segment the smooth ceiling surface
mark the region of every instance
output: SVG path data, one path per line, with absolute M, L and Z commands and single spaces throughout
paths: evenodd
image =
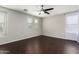
M 65 13 L 73 11 L 77 11 L 79 9 L 79 5 L 44 5 L 44 9 L 49 8 L 54 8 L 54 10 L 48 12 L 51 13 L 49 15 L 42 13 L 43 14 L 39 15 L 40 10 L 39 12 L 40 8 L 41 9 L 40 5 L 2 5 L 2 7 L 4 7 L 15 10 L 26 13 L 36 16 L 41 17 L 53 16 L 53 15 Z M 27 9 L 27 11 L 24 11 L 24 9 Z

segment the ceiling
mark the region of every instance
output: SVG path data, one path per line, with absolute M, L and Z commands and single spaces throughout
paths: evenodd
M 44 14 L 38 15 L 39 13 L 40 7 L 41 9 L 40 5 L 1 5 L 4 7 L 15 10 L 26 13 L 36 16 L 41 17 L 53 16 L 53 15 L 65 13 L 73 11 L 79 10 L 79 5 L 44 5 L 44 8 L 54 8 L 54 10 L 48 12 L 51 13 L 49 15 L 42 13 Z M 27 9 L 27 11 L 24 11 L 24 9 Z

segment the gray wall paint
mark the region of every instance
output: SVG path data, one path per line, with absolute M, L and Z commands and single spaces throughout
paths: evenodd
M 0 37 L 0 44 L 3 44 L 15 41 L 23 39 L 32 37 L 36 36 L 41 35 L 41 19 L 33 16 L 28 15 L 18 12 L 14 11 L 4 8 L 0 7 L 0 11 L 6 12 L 7 14 L 7 22 L 6 31 L 7 31 L 5 35 L 5 37 Z M 38 19 L 39 23 L 38 24 L 34 24 L 33 22 L 32 27 L 29 27 L 27 21 L 28 18 L 32 18 L 34 21 L 34 19 Z
M 64 14 L 60 14 L 62 15 L 57 15 L 49 17 L 43 19 L 43 35 L 54 37 L 61 38 L 66 38 L 64 36 L 65 32 L 64 34 L 65 28 L 65 19 Z
M 68 40 L 72 40 L 77 41 L 76 37 L 77 39 L 77 37 L 78 36 L 70 33 L 66 34 L 68 33 L 65 33 L 65 25 L 66 27 L 65 20 L 65 15 L 63 14 L 59 14 L 61 15 L 50 16 L 52 17 L 47 17 L 43 19 L 43 35 L 49 36 L 52 37 L 60 38 Z M 66 38 L 66 36 L 67 36 L 67 37 Z M 75 38 L 75 39 L 74 40 L 74 38 Z

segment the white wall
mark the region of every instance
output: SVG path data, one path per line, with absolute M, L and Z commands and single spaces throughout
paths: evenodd
M 23 39 L 32 37 L 36 36 L 41 35 L 41 22 L 40 24 L 41 21 L 42 20 L 33 16 L 22 14 L 24 13 L 17 12 L 4 8 L 0 7 L 0 11 L 6 12 L 7 14 L 7 24 L 6 28 L 7 34 L 6 32 L 5 37 L 0 37 L 0 44 L 3 44 L 15 41 Z M 34 19 L 38 19 L 39 23 L 37 24 L 33 24 L 33 26 L 32 27 L 28 27 L 27 19 L 29 18 L 29 17 Z
M 60 38 L 64 38 L 64 36 L 65 32 L 64 34 L 65 26 L 65 19 L 64 14 L 60 14 L 62 15 L 57 15 L 49 17 L 43 19 L 43 35 L 54 37 Z

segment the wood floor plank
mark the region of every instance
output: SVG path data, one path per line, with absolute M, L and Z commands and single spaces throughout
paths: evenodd
M 55 38 L 44 36 L 36 36 L 38 37 L 34 37 L 32 38 L 26 39 L 19 41 L 6 44 L 0 46 L 0 53 L 3 54 L 78 54 L 79 52 L 79 43 L 78 43 L 74 41 L 67 40 L 63 39 Z

